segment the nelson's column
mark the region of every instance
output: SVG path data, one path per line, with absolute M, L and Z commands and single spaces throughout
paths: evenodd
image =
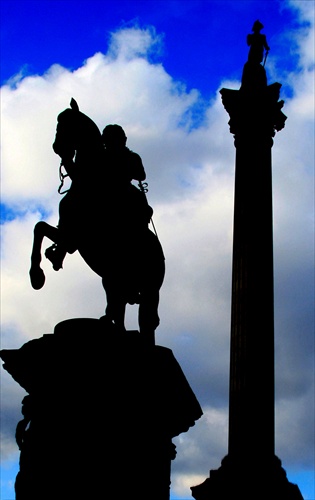
M 202 484 L 191 487 L 193 497 L 197 500 L 230 500 L 238 498 L 244 500 L 302 500 L 298 486 L 289 482 L 279 458 L 275 456 L 274 435 L 274 312 L 273 279 L 272 174 L 271 151 L 275 134 L 284 128 L 286 117 L 281 110 L 285 102 L 279 101 L 281 83 L 267 84 L 265 64 L 269 48 L 265 35 L 260 33 L 263 26 L 258 20 L 253 25 L 252 34 L 247 35 L 247 42 L 250 47 L 247 61 L 244 66 L 240 90 L 221 89 L 222 102 L 230 117 L 230 131 L 234 136 L 236 152 L 235 175 L 231 331 L 230 362 L 229 430 L 228 455 L 223 459 L 219 470 L 210 470 L 210 476 Z

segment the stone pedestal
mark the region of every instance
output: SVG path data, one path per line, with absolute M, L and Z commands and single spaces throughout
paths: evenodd
M 16 500 L 60 500 L 98 498 L 152 500 L 169 500 L 171 463 L 177 454 L 171 438 L 189 429 L 202 414 L 199 404 L 171 350 L 164 347 L 146 344 L 137 330 L 120 334 L 103 320 L 83 318 L 64 321 L 56 326 L 53 333 L 28 342 L 16 350 L 2 350 L 0 354 L 5 368 L 29 394 L 24 398 L 22 411 L 24 418 L 17 426 L 16 439 L 21 451 L 20 458 L 20 470 L 16 479 Z

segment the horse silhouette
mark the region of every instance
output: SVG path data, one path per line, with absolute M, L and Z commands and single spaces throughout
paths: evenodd
M 107 300 L 106 314 L 104 318 L 121 330 L 125 330 L 125 314 L 126 304 L 139 304 L 138 319 L 140 332 L 152 336 L 159 323 L 158 309 L 160 289 L 164 280 L 165 270 L 165 259 L 159 239 L 148 227 L 152 211 L 147 202 L 145 192 L 130 184 L 119 191 L 119 186 L 113 186 L 113 166 L 106 163 L 106 157 L 101 134 L 96 124 L 86 115 L 80 111 L 76 102 L 72 98 L 70 106 L 58 115 L 56 133 L 53 149 L 61 158 L 61 162 L 71 180 L 71 186 L 61 200 L 59 206 L 59 222 L 57 228 L 43 221 L 39 221 L 35 226 L 31 258 L 30 279 L 34 289 L 41 289 L 45 282 L 45 275 L 40 266 L 41 260 L 41 246 L 45 236 L 56 244 L 46 250 L 46 256 L 53 262 L 55 270 L 61 269 L 65 254 L 78 251 L 91 269 L 101 277 Z

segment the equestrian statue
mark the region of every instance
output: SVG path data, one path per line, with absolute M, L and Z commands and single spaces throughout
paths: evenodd
M 41 266 L 41 246 L 45 236 L 55 243 L 45 251 L 45 255 L 51 262 L 55 271 L 62 268 L 65 256 L 78 251 L 91 269 L 101 277 L 107 300 L 105 319 L 118 330 L 125 331 L 125 310 L 127 304 L 139 304 L 138 320 L 140 332 L 152 337 L 159 323 L 158 309 L 159 293 L 165 274 L 165 260 L 162 247 L 155 231 L 150 231 L 149 226 L 153 212 L 146 199 L 147 184 L 142 182 L 147 177 L 140 156 L 126 147 L 127 138 L 122 127 L 116 124 L 106 126 L 102 133 L 94 122 L 86 115 L 80 111 L 77 103 L 73 98 L 69 107 L 58 115 L 53 151 L 61 157 L 60 170 L 61 184 L 58 191 L 64 195 L 59 204 L 59 221 L 56 228 L 43 221 L 37 222 L 34 228 L 34 237 L 31 257 L 30 278 L 32 287 L 37 290 L 44 286 L 45 276 Z M 70 178 L 71 186 L 65 193 L 61 192 L 65 176 Z M 138 181 L 138 187 L 132 184 L 132 180 Z

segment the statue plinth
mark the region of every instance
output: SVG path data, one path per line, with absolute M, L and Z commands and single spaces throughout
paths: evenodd
M 244 67 L 242 85 L 239 90 L 221 89 L 222 102 L 230 117 L 230 132 L 234 135 L 236 151 L 232 287 L 229 420 L 229 442 L 228 455 L 223 459 L 220 469 L 210 471 L 210 477 L 203 483 L 190 489 L 195 500 L 228 500 L 239 498 L 246 500 L 301 500 L 302 496 L 297 486 L 289 483 L 280 460 L 275 456 L 274 443 L 274 331 L 272 184 L 272 171 L 271 150 L 275 133 L 283 129 L 286 117 L 282 112 L 283 101 L 279 101 L 281 84 L 277 83 L 268 86 L 264 68 L 260 64 L 247 62 Z
M 18 350 L 1 350 L 0 356 L 4 362 L 4 367 L 11 375 L 28 393 L 23 402 L 23 419 L 18 423 L 16 437 L 20 450 L 20 469 L 16 479 L 16 500 L 66 500 L 78 498 L 128 498 L 135 497 L 140 500 L 147 500 L 149 494 L 152 500 L 169 500 L 171 463 L 176 454 L 173 437 L 188 430 L 202 414 L 199 404 L 171 350 L 167 348 L 148 344 L 137 330 L 119 334 L 112 325 L 101 319 L 80 318 L 61 322 L 55 328 L 54 333 L 29 341 Z

